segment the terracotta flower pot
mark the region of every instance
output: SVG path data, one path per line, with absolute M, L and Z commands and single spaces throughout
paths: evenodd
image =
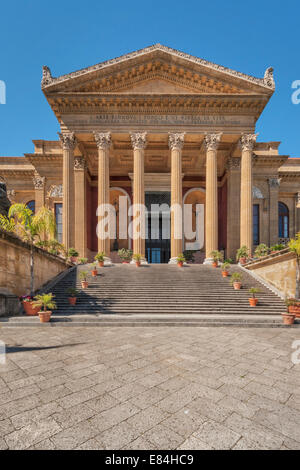
M 243 257 L 239 258 L 240 265 L 241 264 L 246 264 L 247 260 L 246 257 Z
M 122 261 L 122 264 L 129 264 L 129 261 Z
M 88 281 L 81 281 L 82 288 L 84 289 L 88 287 Z
M 37 316 L 39 312 L 40 308 L 41 307 L 34 307 L 31 301 L 24 302 L 24 301 L 22 302 L 26 315 L 31 316 Z
M 51 317 L 52 312 L 50 311 L 39 311 L 39 314 L 40 322 L 44 323 L 45 322 L 49 322 Z
M 68 298 L 69 304 L 74 306 L 76 304 L 77 298 L 75 297 L 70 297 Z
M 140 267 L 141 266 L 141 262 L 140 261 L 136 261 L 136 263 L 135 261 L 136 267 Z
M 214 261 L 212 264 L 213 267 L 217 268 L 218 264 L 218 263 Z
M 285 314 L 282 314 L 283 322 L 286 325 L 290 325 L 294 324 L 295 316 L 295 315 L 287 313 L 283 313 Z
M 222 276 L 224 277 L 228 277 L 228 271 L 222 271 Z
M 300 317 L 300 302 L 299 305 L 292 305 L 288 307 L 288 312 L 298 318 Z
M 235 282 L 234 281 L 233 286 L 235 290 L 240 290 L 241 288 L 241 282 L 237 281 L 239 282 Z
M 177 262 L 177 266 L 179 267 L 183 267 L 183 262 L 181 261 L 179 262 Z
M 252 297 L 248 299 L 249 301 L 249 303 L 251 307 L 255 307 L 257 305 L 258 301 L 258 300 L 259 299 L 255 298 Z
M 98 263 L 99 267 L 103 267 L 104 265 L 104 261 L 98 261 Z
M 95 277 L 99 274 L 98 273 L 97 269 L 95 269 L 91 271 L 92 276 Z
M 76 263 L 77 261 L 77 257 L 75 257 L 71 256 L 70 259 L 70 260 L 72 263 Z

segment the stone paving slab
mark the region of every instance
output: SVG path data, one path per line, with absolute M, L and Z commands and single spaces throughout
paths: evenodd
M 89 327 L 44 329 L 40 328 L 0 328 L 0 340 L 6 344 L 6 362 L 0 365 L 0 449 L 178 449 L 182 450 L 203 449 L 300 449 L 300 364 L 292 363 L 293 341 L 300 339 L 297 329 L 263 329 L 187 327 L 170 328 L 161 327 L 117 327 L 100 329 Z

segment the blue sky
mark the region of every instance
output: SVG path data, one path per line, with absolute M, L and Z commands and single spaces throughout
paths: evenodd
M 198 0 L 122 1 L 73 0 L 69 1 L 13 0 L 9 2 L 1 2 L 0 11 L 0 79 L 6 82 L 7 103 L 0 106 L 0 155 L 10 155 L 14 156 L 33 151 L 32 139 L 56 139 L 59 125 L 40 88 L 42 65 L 48 65 L 55 77 L 147 46 L 157 42 L 254 76 L 262 77 L 266 68 L 273 65 L 275 71 L 276 91 L 257 124 L 258 141 L 282 141 L 280 153 L 300 157 L 300 142 L 299 131 L 300 105 L 293 105 L 291 99 L 293 80 L 300 80 L 299 37 L 300 1 L 232 0 L 215 0 L 210 2 Z

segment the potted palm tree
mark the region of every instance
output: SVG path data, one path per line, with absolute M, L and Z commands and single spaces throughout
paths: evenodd
M 105 256 L 106 256 L 104 252 L 98 252 L 95 256 L 94 260 L 98 261 L 98 263 L 99 267 L 103 267 L 104 265 Z
M 133 251 L 129 249 L 123 248 L 118 250 L 118 254 L 121 259 L 123 264 L 128 264 L 132 258 Z
M 135 261 L 136 267 L 140 267 L 141 263 L 141 261 L 143 258 L 144 257 L 140 254 L 137 253 L 133 255 L 132 259 Z
M 79 293 L 77 289 L 72 287 L 67 289 L 69 290 L 67 291 L 69 295 L 68 300 L 70 305 L 75 305 L 77 300 L 78 293 Z
M 88 261 L 88 259 L 84 257 L 78 259 L 79 264 L 81 264 L 82 265 L 87 263 Z
M 68 257 L 72 263 L 76 263 L 77 261 L 77 257 L 78 259 L 79 254 L 77 250 L 73 248 L 69 248 L 68 253 Z
M 86 271 L 82 271 L 79 273 L 79 277 L 81 281 L 82 288 L 84 289 L 88 287 L 88 283 L 87 278 L 88 272 Z
M 256 248 L 254 252 L 255 257 L 261 258 L 268 255 L 269 253 L 269 249 L 267 245 L 263 243 L 260 243 Z
M 241 281 L 242 277 L 242 274 L 237 272 L 233 272 L 231 276 L 231 283 L 233 286 L 235 290 L 240 290 L 242 285 Z
M 251 287 L 249 290 L 249 293 L 253 294 L 251 295 L 253 296 L 248 299 L 251 307 L 255 307 L 257 305 L 258 301 L 258 300 L 255 296 L 255 294 L 259 292 L 259 289 L 255 287 Z
M 286 299 L 287 310 L 284 314 L 283 312 L 282 315 L 283 323 L 286 325 L 290 325 L 294 324 L 295 319 L 294 306 L 294 302 L 298 300 L 294 299 Z
M 229 272 L 230 263 L 228 262 L 224 262 L 222 265 L 221 270 L 222 268 L 222 275 L 223 277 L 227 277 L 229 274 L 228 270 Z
M 221 252 L 217 250 L 213 250 L 210 254 L 210 256 L 213 260 L 212 266 L 215 267 L 217 267 L 220 260 L 221 261 L 223 258 L 223 256 Z
M 185 262 L 185 257 L 182 253 L 178 255 L 176 261 L 177 259 L 177 266 L 179 267 L 183 267 L 183 263 Z
M 294 298 L 288 298 L 286 301 L 287 308 L 289 313 L 293 315 L 298 318 L 300 317 L 300 300 L 298 300 Z
M 237 260 L 240 264 L 244 264 L 246 263 L 249 256 L 249 249 L 245 245 L 241 247 L 237 250 L 236 258 Z
M 11 206 L 7 217 L 1 214 L 0 215 L 0 227 L 9 232 L 13 232 L 23 240 L 30 244 L 30 294 L 27 299 L 23 304 L 26 313 L 31 310 L 31 306 L 34 294 L 34 246 L 41 242 L 44 235 L 46 233 L 54 239 L 56 235 L 56 225 L 54 213 L 45 207 L 41 207 L 35 215 L 25 204 L 18 203 Z
M 45 294 L 41 294 L 34 297 L 34 306 L 39 307 L 40 310 L 39 313 L 40 322 L 49 322 L 51 317 L 52 311 L 52 310 L 57 308 L 56 304 L 53 299 L 54 295 L 51 293 L 43 293 Z
M 92 268 L 91 273 L 93 277 L 96 277 L 98 275 L 97 264 L 95 261 L 94 264 L 93 262 L 91 266 Z

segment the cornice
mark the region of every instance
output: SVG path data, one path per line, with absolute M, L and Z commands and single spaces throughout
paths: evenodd
M 113 65 L 120 64 L 133 59 L 144 56 L 148 54 L 159 54 L 159 53 L 171 56 L 181 60 L 183 59 L 193 64 L 200 65 L 208 70 L 213 70 L 219 74 L 223 74 L 229 77 L 237 78 L 246 82 L 257 85 L 271 92 L 275 89 L 275 85 L 273 75 L 273 70 L 270 66 L 266 71 L 263 78 L 254 77 L 214 63 L 168 47 L 158 44 L 156 44 L 130 53 L 122 56 L 99 63 L 95 65 L 54 78 L 51 74 L 49 67 L 43 66 L 42 89 L 45 91 L 53 86 L 71 79 L 102 70 Z

